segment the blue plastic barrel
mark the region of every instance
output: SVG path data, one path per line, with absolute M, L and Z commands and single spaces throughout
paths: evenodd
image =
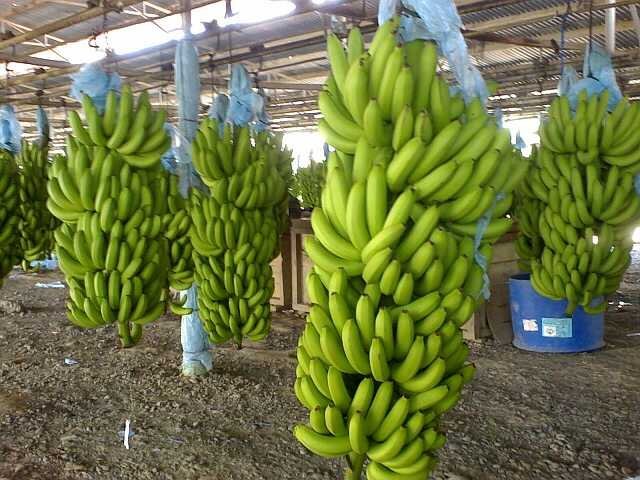
M 509 285 L 512 322 L 514 337 L 513 344 L 518 348 L 530 351 L 556 353 L 571 353 L 595 350 L 604 346 L 604 314 L 593 315 L 585 313 L 582 307 L 578 307 L 571 316 L 566 314 L 567 301 L 554 301 L 540 295 L 533 289 L 528 272 L 510 277 Z

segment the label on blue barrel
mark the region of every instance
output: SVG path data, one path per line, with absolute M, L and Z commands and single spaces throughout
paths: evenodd
M 542 337 L 568 338 L 572 338 L 572 318 L 548 318 L 542 317 Z
M 523 330 L 526 331 L 537 332 L 538 330 L 538 323 L 537 319 L 524 319 L 522 320 L 523 324 Z

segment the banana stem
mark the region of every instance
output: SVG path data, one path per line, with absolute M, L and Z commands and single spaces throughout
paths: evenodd
M 132 340 L 128 322 L 118 322 L 118 333 L 123 348 L 127 348 L 132 346 L 135 344 Z
M 365 459 L 365 455 L 361 455 L 352 453 L 347 456 L 347 468 L 345 469 L 344 480 L 360 480 Z
M 142 328 L 143 327 L 138 324 L 134 323 L 131 328 L 131 340 L 133 345 L 137 344 L 141 337 L 142 333 Z

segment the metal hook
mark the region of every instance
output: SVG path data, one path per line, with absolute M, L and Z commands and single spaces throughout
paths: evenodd
M 98 49 L 100 48 L 97 42 L 97 36 L 99 35 L 94 33 L 88 40 L 88 46 L 91 48 Z

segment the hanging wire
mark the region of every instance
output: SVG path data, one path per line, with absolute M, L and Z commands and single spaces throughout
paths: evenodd
M 589 46 L 590 50 L 591 50 L 593 42 L 593 0 L 590 0 L 589 9 Z
M 209 54 L 209 60 L 208 64 L 210 76 L 210 84 L 212 102 L 216 92 L 214 80 L 214 69 L 215 71 L 214 57 L 215 53 L 211 54 Z
M 259 76 L 263 68 L 263 58 L 261 55 L 259 58 L 258 66 L 257 70 L 253 74 L 255 86 L 258 91 L 262 93 L 263 90 L 259 83 Z
M 590 55 L 593 50 L 593 0 L 590 0 L 589 5 L 589 32 L 588 51 Z M 592 78 L 591 70 L 589 67 L 586 72 L 583 72 L 583 76 L 586 78 Z
M 560 58 L 560 72 L 561 78 L 564 73 L 566 52 L 565 47 L 565 36 L 567 21 L 571 11 L 571 0 L 566 0 L 566 9 L 565 13 L 561 17 L 560 43 L 560 48 L 559 52 Z
M 108 57 L 112 57 L 113 61 L 106 64 L 110 67 L 109 70 L 113 72 L 118 73 L 119 70 L 118 57 L 112 47 L 110 40 L 109 32 L 107 27 L 108 25 L 107 11 L 105 11 L 103 15 L 102 28 L 100 34 L 104 36 L 105 42 L 105 51 Z
M 5 61 L 5 68 L 6 80 L 7 90 L 9 93 L 10 78 L 10 74 L 12 71 L 9 67 L 9 61 Z
M 231 30 L 229 30 L 227 35 L 228 37 L 228 46 L 227 44 L 228 50 L 228 73 L 229 77 L 231 75 L 232 45 L 232 37 Z
M 68 116 L 67 105 L 65 101 L 64 97 L 62 97 L 61 100 L 64 115 L 63 122 L 63 130 L 65 130 L 69 127 Z

